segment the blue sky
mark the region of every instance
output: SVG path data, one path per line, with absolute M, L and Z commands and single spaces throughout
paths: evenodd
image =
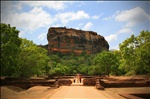
M 105 38 L 108 42 L 110 47 L 110 49 L 118 49 L 119 47 L 119 43 L 122 43 L 125 39 L 129 38 L 132 34 L 137 35 L 143 30 L 149 30 L 150 32 L 150 1 L 1 1 L 1 23 L 4 23 L 11 24 L 11 26 L 15 26 L 20 32 L 19 36 L 26 39 L 31 40 L 35 43 L 39 45 L 40 44 L 44 45 L 48 43 L 47 38 L 47 33 L 49 28 L 52 27 L 63 27 L 80 29 L 88 31 L 94 31 L 101 35 L 105 37 Z

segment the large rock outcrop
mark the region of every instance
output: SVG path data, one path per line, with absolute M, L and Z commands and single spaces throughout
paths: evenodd
M 70 52 L 76 52 L 74 53 L 79 54 L 83 52 L 84 51 L 86 51 L 86 53 L 91 54 L 91 53 L 95 53 L 99 52 L 104 49 L 104 50 L 108 50 L 109 48 L 108 42 L 107 42 L 103 36 L 99 35 L 95 32 L 91 31 L 87 31 L 77 30 L 72 28 L 60 27 L 53 27 L 49 28 L 47 36 L 48 44 L 48 50 L 50 53 L 57 52 L 67 53 Z

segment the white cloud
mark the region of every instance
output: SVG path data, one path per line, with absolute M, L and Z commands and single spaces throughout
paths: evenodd
M 77 26 L 82 26 L 84 24 L 82 23 L 81 23 Z
M 117 32 L 113 34 L 111 34 L 105 37 L 106 39 L 109 43 L 117 40 L 118 36 L 118 35 L 125 34 L 133 34 L 134 33 L 131 28 L 123 28 Z
M 20 11 L 22 9 L 22 6 L 21 6 L 22 5 L 14 1 L 14 2 L 13 1 L 1 1 L 1 16 L 2 14 L 5 14 L 5 16 L 8 16 L 10 13 L 16 13 L 16 11 Z M 15 2 L 15 3 L 14 2 Z
M 91 17 L 88 15 L 88 14 L 81 10 L 80 10 L 76 12 L 70 12 L 60 13 L 56 14 L 54 18 L 57 20 L 59 20 L 64 24 L 68 23 L 70 21 L 74 20 L 87 19 Z
M 13 26 L 17 26 L 15 27 L 21 28 L 25 30 L 31 30 L 29 31 L 35 30 L 41 27 L 45 27 L 53 23 L 53 20 L 50 14 L 45 11 L 41 8 L 34 7 L 32 10 L 27 13 L 28 12 L 18 13 L 11 13 L 7 16 L 4 14 L 2 14 L 2 19 L 1 21 L 5 23 L 11 24 Z
M 115 50 L 119 50 L 119 45 L 117 45 L 112 47 L 109 49 Z
M 68 5 L 69 3 L 69 5 L 74 3 L 74 1 L 1 1 L 1 9 L 2 7 L 6 8 L 2 10 L 6 10 L 5 9 L 8 11 L 12 11 L 11 12 L 14 10 L 21 10 L 23 7 L 24 6 L 26 5 L 32 7 L 46 7 L 50 9 L 58 10 L 62 10 L 66 8 Z
M 118 34 L 121 34 L 126 33 L 133 34 L 133 30 L 132 32 L 131 28 L 124 28 L 120 30 L 119 29 Z
M 83 30 L 89 30 L 91 26 L 92 26 L 94 25 L 90 22 L 88 22 L 83 28 Z
M 112 20 L 114 18 L 116 14 L 115 14 L 112 16 L 106 17 L 101 20 L 107 21 Z
M 111 19 L 115 18 L 116 14 L 120 11 L 116 11 L 116 13 L 111 16 L 103 18 L 102 20 L 106 21 L 113 20 Z
M 109 20 L 114 19 L 119 22 L 125 22 L 125 26 L 123 26 L 123 28 L 114 34 L 109 35 L 105 37 L 108 42 L 111 42 L 117 40 L 118 36 L 118 35 L 125 34 L 132 34 L 134 33 L 131 28 L 132 27 L 138 24 L 142 24 L 141 23 L 146 21 L 150 21 L 150 15 L 147 14 L 142 8 L 138 7 L 128 10 L 120 11 L 118 11 L 112 16 L 104 18 L 102 19 L 105 20 Z
M 100 16 L 99 15 L 96 15 L 92 16 L 92 19 L 99 19 Z
M 59 7 L 56 6 L 59 5 L 61 10 L 63 4 L 70 3 L 70 4 L 73 2 L 66 2 L 68 1 L 62 2 L 63 1 L 58 2 L 54 2 L 48 1 L 50 2 L 42 1 L 35 1 L 37 2 L 32 1 L 26 2 L 28 1 L 20 1 L 13 3 L 15 2 L 9 1 L 10 2 L 5 1 L 7 2 L 1 2 L 3 3 L 1 11 L 2 11 L 1 17 L 1 21 L 2 23 L 11 24 L 11 26 L 14 26 L 23 31 L 29 31 L 30 33 L 36 30 L 37 29 L 44 27 L 49 27 L 51 25 L 56 24 L 57 26 L 64 25 L 69 22 L 71 21 L 85 19 L 89 19 L 90 17 L 89 15 L 82 10 L 80 10 L 76 12 L 68 12 L 58 13 L 52 16 L 51 15 L 50 13 L 45 11 L 43 7 L 48 7 L 52 4 L 55 5 L 56 8 L 59 8 Z M 25 5 L 29 5 L 33 7 L 30 11 L 26 12 L 21 11 L 23 6 Z M 57 25 L 58 24 L 60 25 Z
M 68 2 L 60 1 L 20 1 L 21 4 L 25 4 L 30 6 L 33 7 L 46 7 L 50 9 L 61 10 L 67 7 L 66 3 Z
M 25 33 L 25 31 L 20 31 L 19 33 L 19 37 L 22 37 Z
M 110 20 L 114 19 L 119 22 L 126 22 L 124 27 L 131 27 L 146 21 L 150 21 L 150 15 L 147 14 L 142 8 L 138 7 L 128 10 L 118 11 L 116 11 L 116 13 L 111 16 L 103 18 L 103 20 L 107 21 Z
M 47 35 L 47 33 L 41 33 L 38 37 L 38 39 L 42 40 L 46 39 Z
M 85 23 L 79 23 L 77 27 L 74 28 L 76 29 L 81 29 L 84 24 Z
M 50 27 L 62 27 L 62 25 L 60 24 L 55 24 Z
M 115 34 L 110 34 L 110 35 L 105 37 L 105 39 L 109 42 L 111 42 L 117 40 L 117 36 L 119 35 Z
M 137 7 L 135 8 L 134 8 L 130 10 L 126 10 L 118 12 L 115 17 L 115 20 L 122 22 L 127 22 L 125 26 L 126 27 L 131 27 L 137 25 L 135 24 L 139 24 L 145 21 L 150 21 L 150 15 L 148 15 L 142 8 L 138 7 Z
M 55 24 L 60 24 L 64 25 L 69 22 L 71 21 L 85 19 L 89 19 L 90 17 L 89 15 L 82 10 L 80 10 L 76 12 L 68 12 L 58 13 L 52 16 L 50 16 L 52 15 L 44 10 L 43 11 L 43 7 L 51 8 L 57 10 L 63 9 L 67 4 L 68 3 L 72 4 L 74 2 L 60 1 L 35 1 L 20 1 L 13 3 L 15 2 L 10 1 L 2 2 L 3 3 L 2 6 L 3 9 L 1 9 L 2 12 L 1 17 L 1 21 L 2 23 L 11 24 L 11 25 L 23 30 L 26 31 L 32 32 L 37 29 L 42 27 L 46 27 Z M 24 6 L 24 5 L 28 5 L 32 7 L 33 7 L 30 11 L 26 12 L 21 11 Z

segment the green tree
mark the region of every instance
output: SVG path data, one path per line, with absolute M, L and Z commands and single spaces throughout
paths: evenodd
M 148 31 L 141 31 L 140 35 L 136 36 L 132 35 L 129 39 L 128 37 L 124 42 L 119 45 L 120 46 L 120 50 L 122 55 L 122 61 L 120 67 L 120 68 L 124 69 L 127 75 L 139 74 L 143 74 L 150 73 L 150 68 L 149 70 L 150 62 L 150 54 L 149 50 L 150 46 L 150 32 Z
M 95 65 L 99 65 L 101 70 L 102 71 L 104 71 L 109 77 L 109 75 L 112 70 L 112 68 L 113 68 L 117 65 L 118 61 L 114 53 L 112 52 L 104 51 L 102 52 L 97 54 L 95 58 L 94 59 L 94 63 Z
M 88 74 L 88 67 L 85 63 L 81 63 L 77 68 L 78 73 L 84 74 Z
M 46 67 L 49 60 L 49 57 L 47 55 L 47 50 L 43 48 L 39 47 L 31 41 L 24 39 L 22 39 L 22 43 L 20 47 L 21 49 L 21 51 L 19 55 L 19 62 L 18 75 L 20 75 L 22 77 L 30 77 L 36 75 L 40 75 L 44 73 L 45 71 L 46 73 Z
M 9 23 L 8 25 L 3 23 L 2 23 L 0 24 L 1 36 L 1 75 L 10 76 L 14 75 L 17 69 L 18 65 L 18 61 L 17 61 L 20 50 L 19 47 L 21 43 L 21 41 L 18 36 L 19 35 L 19 31 L 18 30 L 17 31 L 15 27 L 11 27 Z
M 138 61 L 139 66 L 138 71 L 138 73 L 143 74 L 150 73 L 150 50 L 149 52 L 150 48 L 150 42 L 148 42 L 144 44 L 139 48 L 138 53 L 138 57 L 139 57 L 137 61 Z
M 149 52 L 150 48 L 150 32 L 148 31 L 141 31 L 140 35 L 136 37 L 138 41 L 138 48 L 137 46 L 136 51 L 138 55 L 137 54 L 138 58 L 137 57 L 138 72 L 140 74 L 145 74 L 150 73 L 150 50 Z
M 111 74 L 116 75 L 120 75 L 124 74 L 124 71 L 119 68 L 119 67 L 121 63 L 122 56 L 120 50 L 114 50 L 113 53 L 115 56 L 116 60 L 116 64 L 112 66 L 112 69 Z

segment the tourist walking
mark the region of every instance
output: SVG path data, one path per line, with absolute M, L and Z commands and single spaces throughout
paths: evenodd
M 79 80 L 81 84 L 81 75 L 79 75 Z
M 74 76 L 74 80 L 73 78 L 74 84 L 76 81 L 76 76 Z
M 77 83 L 79 83 L 79 75 L 78 73 L 76 77 Z
M 77 79 L 77 83 L 81 83 L 81 75 L 79 74 L 77 74 L 77 78 L 75 79 Z

